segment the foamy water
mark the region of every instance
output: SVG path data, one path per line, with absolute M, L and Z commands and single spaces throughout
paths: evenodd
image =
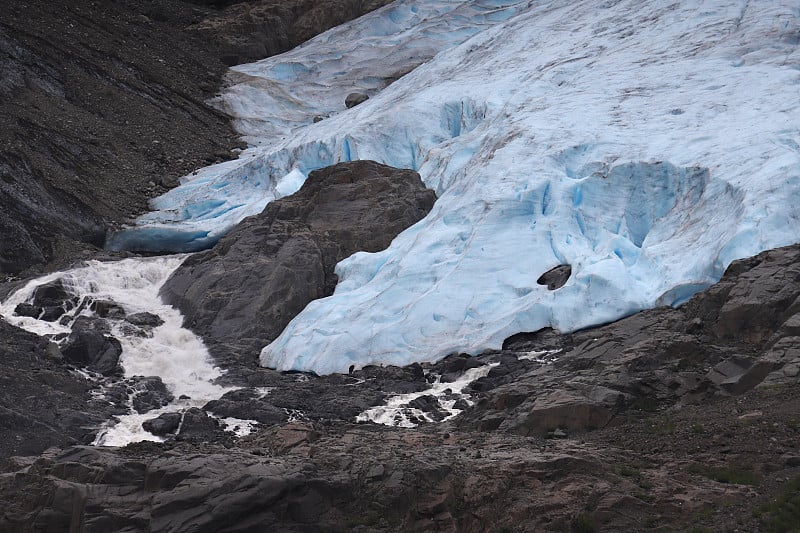
M 162 285 L 187 256 L 187 254 L 149 258 L 134 258 L 111 262 L 90 261 L 83 267 L 55 273 L 30 281 L 0 304 L 0 314 L 10 323 L 39 335 L 50 335 L 70 332 L 70 327 L 56 322 L 47 322 L 28 317 L 14 316 L 14 310 L 17 304 L 31 301 L 36 287 L 61 278 L 66 288 L 81 298 L 112 301 L 124 309 L 127 314 L 149 312 L 157 315 L 165 322 L 152 330 L 152 337 L 125 334 L 125 320 L 108 320 L 113 335 L 120 341 L 123 350 L 120 360 L 125 376 L 159 376 L 176 399 L 171 405 L 143 414 L 133 413 L 117 417 L 118 422 L 112 422 L 98 434 L 95 445 L 119 446 L 142 440 L 162 440 L 141 428 L 141 423 L 162 413 L 199 407 L 233 389 L 216 385 L 212 382 L 223 373 L 213 365 L 208 351 L 201 339 L 189 330 L 182 327 L 182 316 L 178 310 L 162 302 L 158 294 Z M 85 308 L 79 314 L 91 316 L 92 312 Z

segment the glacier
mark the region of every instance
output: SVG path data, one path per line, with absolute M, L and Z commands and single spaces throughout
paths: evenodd
M 208 246 L 243 217 L 258 212 L 268 202 L 297 189 L 310 170 L 341 161 L 365 159 L 416 170 L 440 198 L 427 217 L 398 236 L 387 250 L 376 253 L 357 253 L 336 266 L 340 280 L 332 297 L 311 302 L 259 356 L 266 367 L 326 374 L 371 364 L 399 364 L 436 360 L 454 352 L 478 353 L 499 347 L 508 335 L 550 327 L 566 332 L 607 322 L 655 305 L 677 305 L 717 280 L 732 260 L 800 241 L 800 11 L 795 0 L 711 0 L 677 3 L 643 0 L 509 2 L 401 0 L 320 36 L 286 54 L 233 69 L 231 87 L 218 100 L 250 144 L 238 160 L 203 169 L 154 202 L 155 210 L 109 240 L 109 246 L 135 249 L 157 241 L 159 249 L 185 251 Z M 535 283 L 541 274 L 562 263 L 573 267 L 565 286 L 553 291 Z M 371 98 L 353 109 L 344 109 L 344 96 L 357 89 Z

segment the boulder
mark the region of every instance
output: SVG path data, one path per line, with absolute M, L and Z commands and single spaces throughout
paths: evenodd
M 18 316 L 37 318 L 42 314 L 43 310 L 41 307 L 32 304 L 26 303 L 20 303 L 15 307 L 14 314 Z
M 155 376 L 151 376 L 145 377 L 137 376 L 132 379 L 133 383 L 132 402 L 133 409 L 138 413 L 143 413 L 166 406 L 174 400 L 174 396 L 159 377 Z
M 141 312 L 127 316 L 125 320 L 133 325 L 145 328 L 154 328 L 162 325 L 165 322 L 159 316 L 149 312 Z
M 43 310 L 36 316 L 41 320 L 51 322 L 58 320 L 62 315 L 76 306 L 78 298 L 64 287 L 62 280 L 58 279 L 38 286 L 34 291 L 31 303 L 33 309 L 23 309 L 31 313 L 39 309 Z
M 66 343 L 60 349 L 65 360 L 78 366 L 82 366 L 106 376 L 118 373 L 120 369 L 118 364 L 122 349 L 120 342 L 109 334 L 109 327 L 103 320 L 81 316 L 76 319 Z
M 555 290 L 562 287 L 567 281 L 571 275 L 572 271 L 571 265 L 559 265 L 541 275 L 537 280 L 537 284 L 547 286 L 548 290 Z
M 352 93 L 348 94 L 345 100 L 345 104 L 348 109 L 356 106 L 364 102 L 369 99 L 369 96 L 363 93 L 359 93 L 355 92 L 357 93 Z
M 434 192 L 426 190 L 417 172 L 397 169 L 369 161 L 357 161 L 336 165 L 312 172 L 298 192 L 269 204 L 263 212 L 242 222 L 210 250 L 190 256 L 163 285 L 161 293 L 166 302 L 179 308 L 184 316 L 184 324 L 212 344 L 219 343 L 249 357 L 275 338 L 283 329 L 311 300 L 331 295 L 338 280 L 333 268 L 340 261 L 358 251 L 376 252 L 387 247 L 396 235 L 425 216 L 435 201 Z
M 215 418 L 211 417 L 203 410 L 196 408 L 191 408 L 184 412 L 182 421 L 180 426 L 179 435 L 183 440 L 188 439 L 194 441 L 213 441 L 222 431 L 220 424 Z
M 180 425 L 182 417 L 181 413 L 165 413 L 156 418 L 144 421 L 142 424 L 143 429 L 157 436 L 164 436 L 175 433 Z

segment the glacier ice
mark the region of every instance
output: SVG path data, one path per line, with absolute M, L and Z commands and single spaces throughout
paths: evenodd
M 499 347 L 508 335 L 549 326 L 568 331 L 610 321 L 650 306 L 679 303 L 719 278 L 731 260 L 800 240 L 800 17 L 795 0 L 715 0 L 669 3 L 656 0 L 503 2 L 400 1 L 317 38 L 289 53 L 235 69 L 234 84 L 221 100 L 252 147 L 237 161 L 205 169 L 157 201 L 155 210 L 131 234 L 156 227 L 163 235 L 195 231 L 219 236 L 240 216 L 279 196 L 278 183 L 291 190 L 309 170 L 343 160 L 368 159 L 417 170 L 439 198 L 429 216 L 404 232 L 383 253 L 357 253 L 336 266 L 340 281 L 333 296 L 311 303 L 260 356 L 264 366 L 329 374 L 372 363 L 401 364 Z M 559 264 L 571 264 L 573 274 L 564 287 L 551 292 L 535 283 L 540 274 Z M 367 102 L 345 111 L 343 97 L 354 90 L 371 94 Z

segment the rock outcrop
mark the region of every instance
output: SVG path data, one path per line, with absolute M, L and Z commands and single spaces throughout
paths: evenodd
M 435 201 L 434 193 L 426 189 L 415 171 L 394 169 L 368 160 L 336 165 L 312 172 L 298 193 L 269 204 L 261 214 L 246 219 L 227 235 L 212 249 L 189 257 L 162 287 L 162 295 L 165 301 L 179 308 L 185 317 L 185 325 L 203 337 L 210 345 L 224 345 L 253 359 L 260 349 L 278 335 L 289 321 L 311 301 L 332 294 L 338 279 L 334 271 L 335 264 L 357 251 L 378 251 L 387 247 L 396 235 L 425 216 Z
M 14 455 L 38 455 L 51 446 L 62 446 L 92 442 L 97 429 L 109 416 L 107 406 L 91 399 L 92 384 L 83 377 L 69 370 L 58 347 L 50 341 L 12 326 L 0 319 L 0 461 Z
M 238 2 L 219 14 L 194 25 L 189 29 L 199 34 L 206 40 L 214 42 L 219 49 L 219 55 L 226 64 L 231 65 L 249 62 L 286 51 L 329 29 L 387 4 L 391 0 L 258 0 L 246 2 Z

